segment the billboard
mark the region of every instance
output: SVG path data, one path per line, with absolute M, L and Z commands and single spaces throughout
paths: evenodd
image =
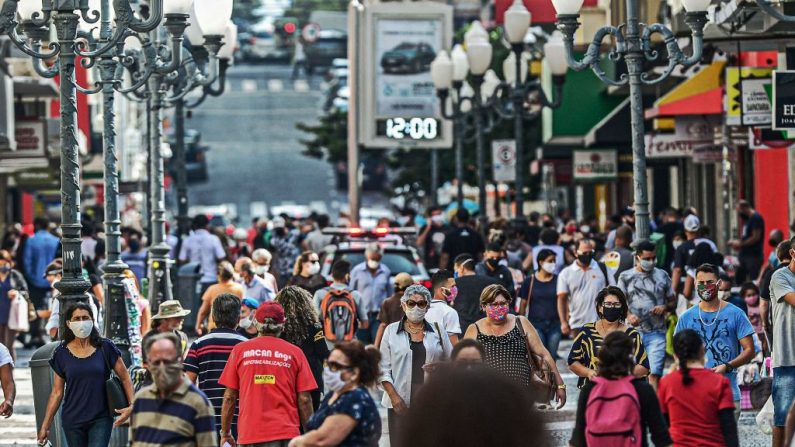
M 359 135 L 361 143 L 366 147 L 387 148 L 396 147 L 443 148 L 452 146 L 452 124 L 442 118 L 439 101 L 430 74 L 430 64 L 440 50 L 448 50 L 452 37 L 452 7 L 434 2 L 413 2 L 410 9 L 399 3 L 376 3 L 367 6 L 360 40 L 358 72 Z

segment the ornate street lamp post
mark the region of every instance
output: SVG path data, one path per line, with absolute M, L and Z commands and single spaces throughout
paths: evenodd
M 583 0 L 552 0 L 558 17 L 557 27 L 564 35 L 566 54 L 570 68 L 579 71 L 589 68 L 607 85 L 629 85 L 631 110 L 631 122 L 633 157 L 634 196 L 636 219 L 636 240 L 647 240 L 650 235 L 650 216 L 646 177 L 646 160 L 644 136 L 644 114 L 641 89 L 643 84 L 655 84 L 667 78 L 678 65 L 689 67 L 701 61 L 703 45 L 703 30 L 707 20 L 706 10 L 711 0 L 682 0 L 687 13 L 685 20 L 692 33 L 692 54 L 689 58 L 684 54 L 671 30 L 661 24 L 641 25 L 638 15 L 637 0 L 626 0 L 627 22 L 619 27 L 604 27 L 598 30 L 588 48 L 584 58 L 580 61 L 574 59 L 574 36 L 579 25 L 578 19 Z M 610 79 L 600 67 L 600 48 L 603 40 L 609 34 L 617 42 L 608 55 L 614 60 L 624 59 L 627 67 L 627 73 L 617 80 Z M 655 33 L 661 34 L 665 42 L 668 64 L 661 76 L 653 78 L 643 72 L 643 62 L 659 60 L 660 55 L 652 47 L 651 36 Z

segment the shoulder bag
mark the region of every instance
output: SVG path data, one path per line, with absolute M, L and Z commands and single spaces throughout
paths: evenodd
M 518 316 L 516 318 L 516 324 L 525 343 L 528 354 L 528 361 L 530 365 L 531 373 L 531 381 L 530 385 L 539 400 L 543 402 L 549 402 L 555 398 L 557 386 L 554 374 L 550 366 L 543 357 L 533 352 L 525 331 Z
M 105 382 L 105 386 L 108 408 L 111 417 L 116 417 L 117 415 L 115 411 L 117 409 L 127 408 L 130 404 L 124 391 L 120 378 L 115 373 L 110 363 L 105 351 L 104 341 L 101 348 L 105 364 L 108 368 L 109 372 L 109 377 Z

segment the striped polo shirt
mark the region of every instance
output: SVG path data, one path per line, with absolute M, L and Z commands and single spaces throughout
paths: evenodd
M 160 399 L 155 384 L 143 388 L 135 395 L 130 422 L 130 439 L 132 447 L 209 447 L 218 445 L 214 420 L 213 408 L 205 395 L 184 377 L 182 384 L 165 399 Z
M 184 367 L 185 371 L 197 374 L 198 388 L 206 394 L 214 408 L 215 414 L 216 429 L 221 430 L 221 411 L 225 389 L 218 382 L 230 355 L 235 345 L 247 340 L 247 338 L 232 330 L 224 328 L 216 328 L 206 335 L 201 337 L 192 343 L 184 361 Z M 237 437 L 237 422 L 238 408 L 236 407 L 231 429 L 234 436 Z

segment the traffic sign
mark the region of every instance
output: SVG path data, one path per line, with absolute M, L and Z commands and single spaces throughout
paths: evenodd
M 304 41 L 311 43 L 315 42 L 317 39 L 321 28 L 319 24 L 310 22 L 305 25 L 302 30 L 301 35 Z
M 516 149 L 515 140 L 494 140 L 492 143 L 492 155 L 493 177 L 495 182 L 514 182 L 516 178 Z

